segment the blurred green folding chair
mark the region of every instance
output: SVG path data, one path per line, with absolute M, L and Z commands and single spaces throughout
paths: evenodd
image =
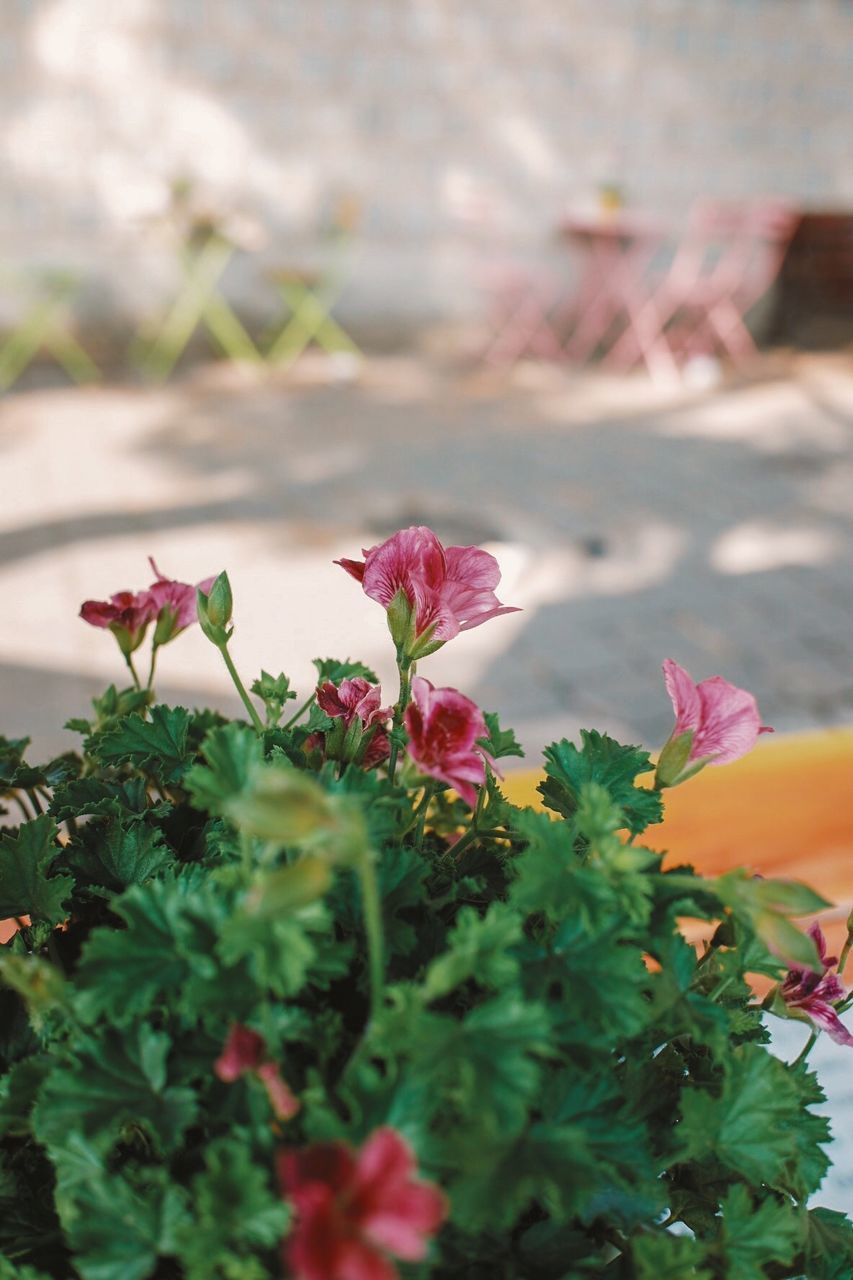
M 190 236 L 178 255 L 183 277 L 180 291 L 157 327 L 143 326 L 133 343 L 133 359 L 146 375 L 158 381 L 164 381 L 173 370 L 197 329 L 204 326 L 225 356 L 237 361 L 259 361 L 261 357 L 251 338 L 219 290 L 219 283 L 235 251 L 234 244 L 214 229 L 209 229 L 206 236 Z
M 291 365 L 313 342 L 329 354 L 343 353 L 360 357 L 360 349 L 331 313 L 343 289 L 343 280 L 337 272 L 327 275 L 288 269 L 272 272 L 271 278 L 278 290 L 287 310 L 287 319 L 265 354 L 268 363 L 278 367 Z
M 72 304 L 81 282 L 78 276 L 66 270 L 43 268 L 10 278 L 4 278 L 4 285 L 29 295 L 29 300 L 19 321 L 0 344 L 0 390 L 9 391 L 41 351 L 48 352 L 76 384 L 98 381 L 101 375 L 99 369 L 72 332 L 73 318 Z

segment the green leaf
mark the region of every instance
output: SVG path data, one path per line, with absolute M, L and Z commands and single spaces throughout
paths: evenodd
M 206 763 L 193 766 L 185 776 L 184 783 L 196 807 L 215 816 L 224 816 L 231 799 L 248 787 L 250 775 L 254 767 L 261 764 L 263 757 L 262 747 L 255 730 L 236 722 L 215 728 L 207 734 L 200 749 Z
M 75 1265 L 83 1280 L 148 1280 L 162 1255 L 171 1255 L 175 1252 L 176 1236 L 186 1217 L 184 1192 L 167 1183 L 163 1169 L 152 1168 L 139 1171 L 131 1178 L 105 1166 L 101 1153 L 78 1133 L 70 1133 L 62 1145 L 52 1152 L 57 1171 L 56 1201 L 61 1221 L 75 1256 Z
M 122 890 L 134 884 L 141 884 L 167 866 L 176 864 L 174 856 L 158 828 L 146 826 L 138 822 L 126 827 L 115 821 L 105 827 L 99 824 L 86 830 L 84 844 L 88 856 L 86 870 L 95 881 L 110 888 Z
M 50 806 L 50 813 L 58 820 L 87 816 L 98 817 L 103 816 L 120 818 L 126 821 L 146 816 L 161 817 L 170 811 L 171 805 L 164 803 L 151 803 L 144 778 L 132 777 L 118 782 L 92 777 L 69 780 L 54 791 Z
M 190 715 L 186 708 L 158 705 L 150 708 L 150 721 L 137 714 L 128 716 L 114 727 L 96 734 L 86 742 L 86 750 L 103 764 L 113 766 L 128 763 L 142 771 L 154 774 L 164 785 L 180 783 L 191 759 L 186 746 Z
M 803 1229 L 802 1218 L 796 1209 L 788 1203 L 768 1198 L 757 1204 L 746 1185 L 738 1184 L 731 1188 L 722 1203 L 723 1218 L 721 1238 L 727 1262 L 726 1276 L 731 1280 L 767 1280 L 766 1265 L 772 1262 L 788 1265 L 792 1262 L 801 1244 Z
M 63 850 L 57 842 L 58 829 L 49 815 L 41 815 L 32 821 L 21 826 L 16 836 L 3 833 L 0 837 L 0 918 L 29 914 L 33 919 L 55 925 L 65 918 L 64 905 L 74 886 L 73 878 L 68 875 L 48 876 L 49 869 Z
M 850 1280 L 853 1275 L 853 1224 L 843 1213 L 823 1208 L 816 1208 L 807 1212 L 805 1255 L 809 1280 Z
M 578 807 L 581 787 L 584 782 L 596 782 L 604 788 L 623 815 L 625 826 L 635 835 L 662 819 L 662 803 L 658 793 L 634 786 L 636 776 L 654 770 L 648 752 L 637 747 L 621 745 L 611 738 L 594 730 L 581 730 L 582 746 L 580 750 L 566 739 L 551 745 L 545 750 L 546 778 L 538 787 L 546 805 L 568 819 L 573 817 Z
M 327 658 L 312 660 L 317 672 L 317 684 L 329 681 L 338 686 L 342 680 L 361 677 L 373 684 L 378 683 L 378 677 L 374 671 L 363 663 L 356 661 Z
M 510 756 L 523 757 L 525 752 L 518 742 L 512 729 L 502 730 L 496 713 L 485 712 L 484 717 L 489 732 L 487 737 L 478 740 L 480 745 L 484 747 L 488 754 L 497 759 Z
M 219 1275 L 242 1275 L 245 1257 L 257 1248 L 272 1249 L 284 1238 L 289 1220 L 288 1209 L 271 1183 L 269 1175 L 252 1154 L 250 1133 L 240 1133 L 211 1142 L 205 1151 L 205 1169 L 193 1179 L 191 1187 L 192 1218 L 179 1230 L 177 1253 L 186 1270 L 187 1280 L 208 1280 Z
M 709 1266 L 704 1265 L 706 1259 L 705 1250 L 699 1241 L 687 1237 L 661 1233 L 640 1235 L 632 1239 L 631 1254 L 636 1270 L 636 1280 L 709 1280 L 713 1274 Z
M 428 970 L 424 983 L 424 995 L 427 1000 L 433 1000 L 445 995 L 469 979 L 474 979 L 478 985 L 500 991 L 512 984 L 518 976 L 519 962 L 513 951 L 522 941 L 522 925 L 518 914 L 506 904 L 498 902 L 492 904 L 487 914 L 481 917 L 473 908 L 465 908 L 459 913 L 454 928 L 448 938 L 448 949 L 434 959 Z
M 823 1163 L 821 1145 L 829 1140 L 828 1122 L 822 1117 L 812 1115 L 804 1108 L 803 1086 L 787 1066 L 759 1046 L 747 1044 L 732 1051 L 727 1061 L 722 1094 L 715 1098 L 702 1089 L 686 1089 L 682 1095 L 682 1121 L 677 1131 L 688 1156 L 696 1159 L 710 1154 L 746 1179 L 784 1189 L 798 1196 L 814 1187 L 804 1187 L 804 1160 L 809 1170 L 820 1169 Z
M 42 1086 L 32 1121 L 38 1138 L 50 1149 L 62 1149 L 69 1134 L 80 1133 L 101 1155 L 107 1155 L 126 1127 L 143 1128 L 165 1153 L 179 1148 L 183 1132 L 194 1121 L 197 1105 L 192 1089 L 168 1084 L 167 1060 L 171 1043 L 168 1035 L 140 1022 L 133 1031 L 120 1034 L 107 1030 L 100 1038 L 83 1038 L 73 1060 L 52 1070 Z

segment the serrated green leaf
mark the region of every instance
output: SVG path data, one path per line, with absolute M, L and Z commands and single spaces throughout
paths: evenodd
M 496 713 L 485 712 L 484 717 L 489 732 L 487 737 L 479 740 L 479 744 L 485 748 L 489 755 L 496 759 L 510 756 L 521 757 L 525 754 L 512 729 L 503 730 L 500 726 L 498 717 Z
M 114 727 L 95 734 L 86 744 L 87 751 L 105 765 L 131 764 L 142 771 L 152 773 L 165 785 L 179 783 L 192 759 L 186 744 L 191 714 L 184 708 L 159 705 L 150 708 L 150 720 L 138 714 L 129 715 Z
M 806 1215 L 806 1229 L 805 1252 L 808 1280 L 850 1280 L 853 1275 L 853 1222 L 843 1213 L 819 1207 L 808 1211 Z
M 342 680 L 360 677 L 374 684 L 378 683 L 378 677 L 374 671 L 363 663 L 356 661 L 328 658 L 312 660 L 317 672 L 317 684 L 329 681 L 338 686 Z
M 723 1216 L 721 1238 L 727 1264 L 726 1274 L 729 1280 L 767 1280 L 766 1265 L 772 1262 L 789 1265 L 801 1247 L 804 1225 L 800 1213 L 790 1204 L 769 1198 L 756 1204 L 749 1189 L 741 1183 L 731 1188 L 722 1203 Z
M 138 823 L 126 827 L 114 820 L 105 827 L 99 824 L 95 827 L 87 830 L 84 844 L 88 858 L 87 869 L 90 876 L 94 875 L 97 882 L 113 889 L 123 890 L 134 884 L 141 884 L 166 867 L 175 863 L 174 855 L 165 842 L 159 829 Z
M 104 816 L 120 818 L 126 821 L 146 816 L 161 817 L 170 811 L 171 804 L 151 801 L 144 778 L 134 777 L 117 782 L 91 777 L 69 780 L 54 791 L 50 806 L 50 813 L 58 820 L 86 816 L 99 817 Z
M 197 1106 L 193 1090 L 168 1084 L 167 1063 L 171 1039 L 142 1022 L 131 1032 L 120 1035 L 107 1030 L 101 1037 L 82 1040 L 72 1063 L 54 1068 L 43 1083 L 32 1119 L 37 1136 L 50 1150 L 62 1149 L 69 1134 L 80 1134 L 101 1154 L 106 1156 L 126 1126 L 142 1127 L 163 1151 L 170 1152 L 179 1147 L 182 1134 L 195 1118 Z
M 70 875 L 49 876 L 50 867 L 62 851 L 57 841 L 58 830 L 50 815 L 40 815 L 36 819 L 21 826 L 16 836 L 3 833 L 0 837 L 0 918 L 29 914 L 35 920 L 53 924 L 61 923 L 65 915 L 64 904 L 70 895 L 74 882 Z
M 685 1237 L 661 1232 L 657 1234 L 638 1235 L 631 1243 L 631 1256 L 636 1269 L 636 1280 L 709 1280 L 713 1273 L 710 1266 L 706 1266 L 706 1251 L 699 1241 Z
M 62 1223 L 75 1254 L 75 1265 L 83 1280 L 147 1280 L 155 1269 L 159 1256 L 174 1254 L 177 1234 L 186 1220 L 185 1193 L 166 1181 L 163 1169 L 140 1170 L 131 1182 L 127 1177 L 106 1168 L 100 1152 L 78 1133 L 71 1133 L 53 1154 L 57 1172 L 56 1200 Z
M 637 747 L 621 745 L 607 735 L 593 730 L 581 730 L 582 746 L 580 750 L 566 739 L 551 745 L 545 750 L 546 778 L 538 787 L 546 805 L 568 819 L 573 817 L 579 804 L 581 785 L 586 782 L 595 782 L 602 786 L 622 813 L 625 826 L 636 836 L 650 824 L 660 822 L 662 815 L 661 796 L 654 791 L 636 787 L 633 782 L 637 776 L 654 770 L 648 752 Z
M 481 917 L 474 909 L 466 908 L 461 911 L 448 938 L 448 949 L 436 958 L 429 967 L 424 983 L 424 995 L 427 1000 L 433 1000 L 445 995 L 470 978 L 480 985 L 500 992 L 518 977 L 519 961 L 513 951 L 522 940 L 522 923 L 517 913 L 505 903 L 492 903 L 487 915 Z
M 202 744 L 201 751 L 206 763 L 193 766 L 185 776 L 184 783 L 195 805 L 202 810 L 221 817 L 226 813 L 229 801 L 247 787 L 252 770 L 263 761 L 262 748 L 257 735 L 252 729 L 236 722 L 209 731 Z

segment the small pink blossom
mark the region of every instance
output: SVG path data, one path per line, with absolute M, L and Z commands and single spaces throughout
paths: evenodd
M 399 592 L 403 592 L 412 615 L 413 635 L 408 638 L 409 656 L 424 656 L 464 630 L 473 628 L 496 616 L 516 611 L 515 607 L 503 606 L 494 594 L 501 576 L 497 562 L 491 554 L 476 547 L 443 546 L 433 531 L 424 526 L 414 526 L 398 532 L 383 543 L 363 551 L 364 561 L 341 559 L 336 562 L 361 583 L 366 594 L 388 609 Z M 402 644 L 402 633 L 394 638 Z
M 425 1257 L 428 1239 L 436 1234 L 448 1212 L 446 1198 L 437 1186 L 415 1179 L 415 1159 L 409 1146 L 393 1128 L 386 1127 L 375 1130 L 358 1153 L 343 1142 L 319 1143 L 306 1148 L 282 1152 L 278 1159 L 281 1187 L 295 1208 L 296 1222 L 285 1247 L 285 1263 L 296 1280 L 395 1280 L 399 1273 L 392 1260 L 418 1261 Z
M 789 1007 L 803 1011 L 816 1027 L 827 1032 L 832 1040 L 842 1045 L 853 1046 L 853 1036 L 842 1024 L 833 1006 L 845 997 L 846 991 L 839 977 L 830 971 L 837 965 L 837 957 L 826 955 L 826 942 L 819 924 L 814 922 L 807 931 L 816 944 L 822 967 L 821 974 L 802 968 L 792 968 L 781 985 L 780 992 L 783 999 Z
M 412 682 L 412 700 L 406 710 L 404 720 L 410 738 L 407 751 L 420 770 L 452 786 L 471 807 L 475 807 L 477 796 L 473 785 L 482 786 L 485 782 L 485 758 L 496 769 L 495 763 L 476 742 L 489 735 L 482 712 L 473 701 L 453 688 L 436 688 L 425 678 L 415 677 Z
M 342 680 L 338 687 L 329 680 L 319 686 L 317 692 L 317 704 L 328 716 L 341 722 L 340 728 L 323 739 L 322 735 L 312 734 L 306 742 L 306 747 L 324 745 L 331 758 L 354 760 L 368 769 L 386 760 L 390 753 L 390 743 L 385 726 L 393 710 L 381 707 L 381 685 L 371 685 L 363 676 Z
M 144 639 L 147 628 L 156 613 L 152 611 L 152 605 L 147 592 L 122 591 L 112 595 L 108 601 L 87 600 L 82 604 L 79 616 L 90 625 L 111 630 L 115 636 L 123 653 L 129 654 L 135 651 Z
M 693 736 L 687 764 L 703 759 L 713 765 L 721 765 L 735 761 L 749 752 L 754 746 L 759 735 L 773 731 L 770 727 L 762 725 L 756 701 L 753 695 L 717 676 L 695 683 L 687 672 L 672 659 L 666 659 L 663 664 L 665 682 L 676 716 L 676 722 L 670 740 L 692 730 Z
M 149 562 L 156 578 L 147 592 L 152 615 L 158 619 L 155 634 L 155 644 L 166 644 L 197 620 L 196 590 L 200 589 L 203 593 L 208 594 L 215 579 L 215 575 L 203 580 L 195 586 L 167 578 L 159 571 L 153 558 L 149 556 Z
M 245 1074 L 254 1075 L 264 1085 L 273 1114 L 282 1122 L 291 1118 L 300 1110 L 300 1104 L 281 1075 L 277 1064 L 268 1058 L 266 1042 L 260 1034 L 241 1024 L 233 1024 L 222 1052 L 214 1064 L 214 1071 L 218 1078 L 226 1083 L 234 1083 Z

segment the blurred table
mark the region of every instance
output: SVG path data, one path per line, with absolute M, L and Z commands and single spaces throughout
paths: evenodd
M 587 360 L 600 348 L 603 358 L 620 367 L 619 360 L 612 361 L 613 341 L 628 329 L 633 333 L 644 363 L 652 376 L 677 377 L 677 365 L 654 307 L 654 284 L 650 276 L 651 262 L 667 240 L 667 228 L 649 217 L 620 210 L 597 213 L 569 212 L 559 223 L 558 234 L 581 256 L 581 273 L 578 289 L 569 307 L 570 335 L 563 350 L 569 359 L 580 362 Z

